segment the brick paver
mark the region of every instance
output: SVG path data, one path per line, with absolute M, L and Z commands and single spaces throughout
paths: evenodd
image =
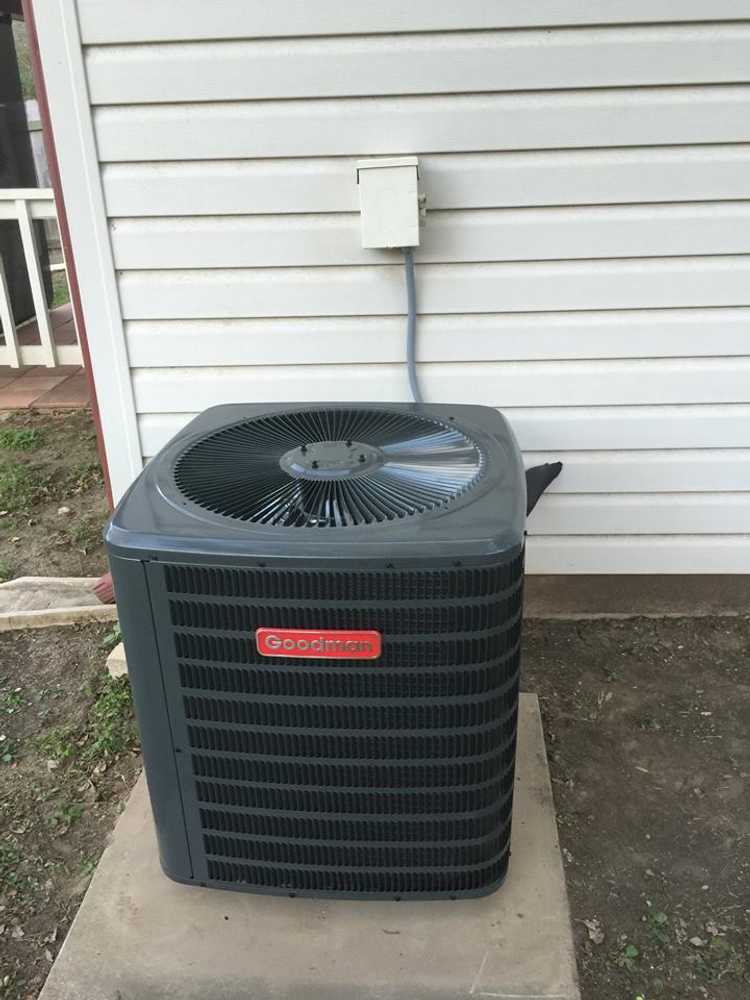
M 21 369 L 0 366 L 0 411 L 31 408 L 38 409 L 69 409 L 89 406 L 88 387 L 84 371 L 80 366 L 68 365 L 51 368 L 40 366 Z M 69 303 L 50 312 L 55 342 L 59 345 L 75 343 L 76 339 L 72 310 Z M 18 336 L 21 344 L 39 343 L 39 337 L 36 321 L 21 326 Z

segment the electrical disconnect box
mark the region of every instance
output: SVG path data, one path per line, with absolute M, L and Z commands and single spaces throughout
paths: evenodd
M 360 203 L 362 234 L 362 247 L 367 248 L 395 248 L 414 247 L 419 245 L 419 219 L 420 211 L 418 189 L 418 157 L 363 159 L 357 163 L 357 175 Z

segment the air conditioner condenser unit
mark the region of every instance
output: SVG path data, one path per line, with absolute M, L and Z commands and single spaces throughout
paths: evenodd
M 106 534 L 162 863 L 167 874 L 180 882 L 274 894 L 390 898 L 479 896 L 497 889 L 508 869 L 518 700 L 527 479 L 515 438 L 505 419 L 493 409 L 468 405 L 322 404 L 227 405 L 208 410 L 183 429 L 146 468 L 117 507 Z

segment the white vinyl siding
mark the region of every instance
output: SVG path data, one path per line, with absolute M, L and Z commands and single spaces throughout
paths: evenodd
M 428 209 L 416 258 L 419 308 L 418 347 L 425 398 L 499 406 L 511 420 L 529 464 L 561 458 L 565 470 L 529 520 L 529 569 L 533 572 L 641 573 L 750 572 L 750 11 L 745 0 L 506 0 L 385 0 L 381 2 L 226 0 L 219 4 L 55 0 L 38 9 L 43 60 L 67 61 L 71 95 L 50 95 L 56 134 L 64 111 L 74 109 L 91 141 L 78 156 L 59 149 L 69 212 L 80 219 L 93 215 L 109 236 L 105 257 L 118 316 L 108 322 L 122 354 L 108 362 L 104 336 L 93 346 L 105 388 L 109 362 L 126 378 L 142 456 L 151 457 L 194 413 L 211 404 L 239 401 L 398 400 L 409 398 L 404 365 L 404 277 L 398 252 L 361 250 L 354 161 L 361 156 L 417 155 Z M 71 174 L 88 169 L 93 196 L 85 210 Z M 118 473 L 118 496 L 132 474 L 124 465 Z M 121 462 L 113 430 L 109 461 Z
M 728 201 L 715 206 L 703 204 L 675 205 L 433 211 L 422 228 L 419 258 L 423 263 L 446 263 L 555 260 L 565 258 L 623 258 L 690 255 L 703 252 L 720 255 L 750 252 L 750 202 Z M 307 214 L 294 215 L 112 220 L 111 226 L 115 265 L 124 270 L 157 269 L 389 264 L 393 261 L 393 251 L 362 249 L 358 214 Z
M 743 78 L 750 55 L 750 25 L 684 25 L 668 27 L 592 28 L 465 32 L 284 40 L 222 41 L 99 47 L 88 50 L 86 64 L 92 105 L 136 104 L 332 97 L 476 93 L 592 87 L 732 83 Z
M 238 39 L 265 37 L 371 34 L 486 29 L 664 22 L 717 22 L 747 18 L 747 0 L 619 0 L 461 0 L 381 0 L 377 3 L 356 0 L 342 7 L 341 0 L 222 0 L 209 9 L 203 0 L 171 0 L 155 3 L 151 0 L 130 0 L 126 5 L 109 0 L 77 0 L 81 36 L 85 44 L 110 44 L 120 42 L 159 42 L 196 39 Z
M 506 263 L 423 264 L 419 269 L 419 312 L 465 315 L 465 326 L 471 326 L 471 313 L 629 309 L 714 306 L 737 306 L 750 298 L 750 255 L 738 256 L 689 257 Z M 119 284 L 123 315 L 126 319 L 155 319 L 304 316 L 384 315 L 399 313 L 404 305 L 403 266 L 399 263 L 381 266 L 252 268 L 248 269 L 130 270 L 121 272 Z
M 511 152 L 429 154 L 419 158 L 422 175 L 429 178 L 430 210 L 542 206 L 716 201 L 750 198 L 750 144 Z M 103 164 L 102 178 L 111 217 L 149 217 L 357 212 L 358 206 L 355 159 L 318 157 L 313 159 L 258 159 L 117 163 Z
M 257 157 L 353 156 L 398 155 L 409 149 L 452 152 L 542 149 L 747 142 L 750 138 L 750 86 L 623 88 L 519 93 L 301 99 L 114 106 L 92 109 L 99 154 L 105 162 L 116 162 Z

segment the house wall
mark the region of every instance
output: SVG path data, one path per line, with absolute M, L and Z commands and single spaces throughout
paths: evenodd
M 565 471 L 529 521 L 529 568 L 533 573 L 750 572 L 750 19 L 746 0 L 463 0 L 386 0 L 380 2 L 225 0 L 220 4 L 50 0 L 35 10 L 115 492 L 119 496 L 139 469 L 196 411 L 216 403 L 249 400 L 389 400 L 409 398 L 403 360 L 405 295 L 399 253 L 360 249 L 354 162 L 361 156 L 417 154 L 428 210 L 417 260 L 421 376 L 426 399 L 498 405 L 511 420 L 529 463 L 560 457 Z

